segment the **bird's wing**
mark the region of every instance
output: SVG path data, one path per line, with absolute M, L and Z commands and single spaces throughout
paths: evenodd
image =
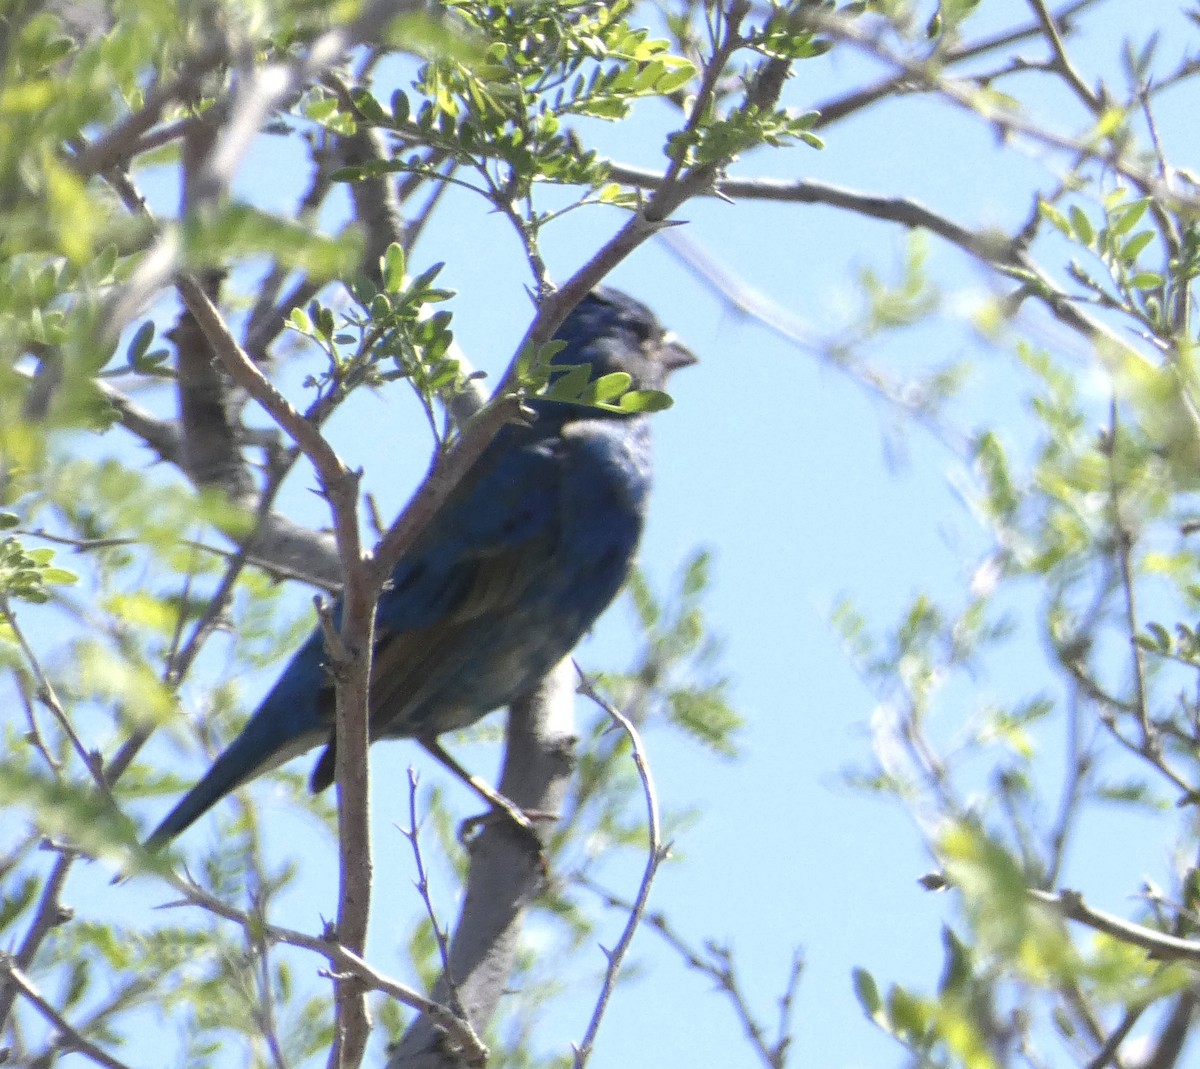
M 516 449 L 513 439 L 524 428 L 506 428 L 441 508 L 416 543 L 399 562 L 379 600 L 376 619 L 380 635 L 420 629 L 489 611 L 512 595 L 521 574 L 529 567 L 531 552 L 553 538 L 560 522 L 561 466 L 558 445 L 554 439 Z
M 526 592 L 544 571 L 561 529 L 562 476 L 557 442 L 552 440 L 515 449 L 507 431 L 491 447 L 400 562 L 378 602 L 370 701 L 371 737 L 416 735 L 423 727 L 406 719 L 452 677 L 472 670 L 472 659 L 481 656 L 475 637 L 493 620 L 510 619 Z M 332 746 L 315 767 L 310 785 L 318 791 L 332 781 Z M 327 680 L 320 700 L 324 720 L 332 727 L 334 693 Z
M 392 585 L 380 598 L 377 614 L 377 647 L 372 706 L 386 717 L 385 707 L 417 702 L 435 679 L 440 679 L 473 651 L 462 639 L 480 620 L 508 617 L 546 565 L 561 530 L 562 465 L 555 439 L 518 449 L 500 438 L 481 460 L 472 476 L 460 487 L 395 572 Z

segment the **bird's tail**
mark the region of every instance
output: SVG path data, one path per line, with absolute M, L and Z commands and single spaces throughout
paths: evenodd
M 150 835 L 145 844 L 147 851 L 157 851 L 186 829 L 223 797 L 251 779 L 329 740 L 329 728 L 320 726 L 313 717 L 311 729 L 298 725 L 294 716 L 280 716 L 273 700 L 276 696 L 273 692 L 249 720 L 241 733 L 217 759 L 202 779 L 175 807 Z

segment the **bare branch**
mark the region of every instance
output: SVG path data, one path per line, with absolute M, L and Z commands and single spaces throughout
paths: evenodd
M 338 940 L 358 955 L 365 945 L 369 911 L 372 866 L 368 816 L 369 778 L 367 710 L 376 599 L 383 579 L 364 558 L 359 537 L 357 507 L 359 474 L 349 471 L 315 427 L 299 413 L 250 360 L 199 283 L 185 272 L 176 280 L 181 295 L 231 379 L 243 387 L 293 439 L 316 468 L 333 515 L 335 536 L 344 573 L 340 638 L 347 656 L 334 658 L 336 685 L 335 772 L 338 791 L 340 882 L 338 922 Z M 338 982 L 338 1025 L 330 1065 L 352 1069 L 360 1063 L 369 1033 L 365 1002 L 356 978 Z
M 0 594 L 0 618 L 8 625 L 37 684 L 36 694 L 38 699 L 50 712 L 70 742 L 80 760 L 99 789 L 112 801 L 111 795 L 100 771 L 97 755 L 89 751 L 73 726 L 35 652 L 24 633 L 7 597 Z
M 433 997 L 445 1002 L 451 983 L 474 1030 L 483 1031 L 494 1014 L 515 961 L 525 912 L 545 887 L 544 864 L 523 833 L 504 818 L 490 823 L 470 844 L 471 864 L 461 910 L 451 943 L 449 973 L 440 980 Z M 573 671 L 569 658 L 548 675 L 536 692 L 513 705 L 507 725 L 504 769 L 497 789 L 524 811 L 559 812 L 573 766 Z M 467 1051 L 456 1051 L 446 1043 L 437 1021 L 424 1014 L 410 1026 L 388 1061 L 388 1069 L 460 1069 L 464 1061 L 471 1065 Z M 550 834 L 541 821 L 535 826 L 540 834 Z
M 912 199 L 868 194 L 833 185 L 807 180 L 785 181 L 770 179 L 720 179 L 713 184 L 712 195 L 828 205 L 869 217 L 897 223 L 911 229 L 925 229 L 960 248 L 987 265 L 1003 270 L 1017 278 L 1028 277 L 1030 294 L 1045 303 L 1055 318 L 1094 343 L 1105 345 L 1110 353 L 1137 353 L 1128 342 L 1105 324 L 1082 310 L 1077 303 L 1061 290 L 1026 250 L 1024 238 L 1011 239 L 1001 234 L 976 232 L 958 224 Z M 644 188 L 654 188 L 664 179 L 656 173 L 622 165 L 613 165 L 609 172 L 616 180 Z
M 817 103 L 812 107 L 821 114 L 815 128 L 828 127 L 882 100 L 893 98 L 917 87 L 907 75 L 901 74 L 884 78 L 865 88 L 854 90 L 834 99 Z M 972 41 L 965 42 L 939 54 L 939 62 L 947 69 L 1044 33 L 1043 23 L 1039 20 Z M 1095 6 L 1103 0 L 1074 0 L 1052 14 L 1052 24 L 1059 35 L 1066 34 L 1074 22 L 1074 17 L 1088 8 Z
M 597 692 L 588 677 L 575 665 L 580 682 L 579 691 L 604 709 L 630 740 L 633 758 L 642 786 L 647 809 L 648 855 L 640 886 L 625 926 L 614 948 L 605 952 L 608 963 L 596 1004 L 583 1038 L 575 1050 L 574 1069 L 583 1069 L 592 1053 L 597 1035 L 623 963 L 638 927 L 644 918 L 651 888 L 658 868 L 668 855 L 669 847 L 662 843 L 657 794 L 640 734 L 630 720 Z
M 151 132 L 169 105 L 191 100 L 203 79 L 226 61 L 227 53 L 224 40 L 216 40 L 185 61 L 178 76 L 168 84 L 152 86 L 146 93 L 141 107 L 114 124 L 101 136 L 80 149 L 69 162 L 80 175 L 96 175 L 124 165 L 137 154 L 155 147 L 163 141 Z M 169 133 L 169 138 L 178 137 L 182 131 L 174 126 Z
M 1064 918 L 1075 921 L 1130 945 L 1142 948 L 1155 960 L 1180 961 L 1194 965 L 1200 964 L 1200 942 L 1184 939 L 1148 928 L 1086 905 L 1080 893 L 1066 890 L 1056 893 L 1032 889 L 1027 892 L 1033 899 L 1051 908 Z
M 1085 140 L 1051 130 L 1046 126 L 998 103 L 970 79 L 953 79 L 942 76 L 937 65 L 923 58 L 915 58 L 899 52 L 886 42 L 884 35 L 866 28 L 856 20 L 806 5 L 803 10 L 804 20 L 815 31 L 826 34 L 861 50 L 868 55 L 895 68 L 919 85 L 925 86 L 946 101 L 986 122 L 1002 135 L 1026 138 L 1033 143 L 1070 153 L 1076 160 L 1091 160 L 1110 168 L 1133 184 L 1137 189 L 1181 210 L 1195 211 L 1200 209 L 1200 197 L 1193 193 L 1185 193 L 1169 182 L 1149 173 L 1131 159 L 1123 144 L 1112 137 Z
M 112 1056 L 89 1040 L 69 1023 L 40 992 L 36 986 L 10 956 L 0 956 L 0 974 L 4 975 L 8 983 L 21 993 L 58 1032 L 56 1047 L 65 1052 L 75 1052 L 108 1069 L 130 1069 L 127 1065 Z
M 1151 1054 L 1138 1069 L 1176 1069 L 1187 1043 L 1200 999 L 1194 991 L 1186 990 L 1179 994 L 1171 1011 L 1164 1022 L 1153 1046 Z
M 423 903 L 438 946 L 449 1005 L 457 1015 L 465 1018 L 450 965 L 450 949 L 445 930 L 440 923 L 431 897 L 429 880 L 420 844 L 419 825 L 417 809 L 417 789 L 420 778 L 410 765 L 408 772 L 409 826 L 401 832 L 410 843 L 417 873 L 416 887 Z
M 56 859 L 50 873 L 46 878 L 31 922 L 18 950 L 10 959 L 8 980 L 0 983 L 0 1025 L 7 1023 L 17 996 L 22 988 L 12 970 L 24 971 L 30 968 L 39 949 L 52 930 L 69 919 L 69 914 L 61 904 L 62 890 L 77 855 L 64 849 Z
M 779 1025 L 774 1042 L 769 1042 L 764 1028 L 752 1011 L 749 997 L 738 977 L 730 950 L 707 942 L 703 950 L 688 942 L 671 924 L 663 912 L 646 912 L 643 924 L 654 932 L 692 969 L 712 980 L 731 1004 L 747 1038 L 767 1069 L 783 1069 L 792 1039 L 791 1019 L 795 1003 L 795 997 L 804 966 L 804 957 L 799 949 L 794 951 L 787 980 L 779 999 Z M 575 881 L 601 897 L 606 905 L 630 912 L 635 908 L 634 903 L 613 894 L 585 875 L 578 875 Z
M 315 936 L 296 930 L 269 923 L 259 916 L 251 916 L 227 904 L 195 883 L 173 876 L 167 876 L 170 884 L 184 896 L 184 904 L 196 906 L 250 930 L 251 936 L 259 936 L 270 942 L 287 944 L 311 951 L 327 958 L 340 977 L 352 976 L 368 989 L 379 991 L 431 1018 L 446 1035 L 451 1038 L 468 1057 L 470 1065 L 482 1065 L 488 1051 L 468 1023 L 460 1019 L 448 1008 L 373 968 L 358 954 L 333 939 Z
M 1058 71 L 1092 113 L 1098 117 L 1103 111 L 1105 104 L 1103 96 L 1087 85 L 1069 57 L 1057 21 L 1051 14 L 1044 0 L 1027 0 L 1041 26 L 1044 35 L 1051 47 L 1055 57 L 1055 66 Z

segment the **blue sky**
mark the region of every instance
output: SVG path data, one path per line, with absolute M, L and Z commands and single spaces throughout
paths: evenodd
M 939 928 L 953 915 L 951 899 L 921 891 L 915 879 L 930 867 L 911 824 L 897 809 L 844 787 L 842 771 L 869 763 L 873 695 L 858 678 L 828 619 L 839 597 L 850 597 L 882 631 L 918 590 L 955 601 L 988 543 L 954 489 L 964 473 L 954 455 L 919 428 L 897 431 L 892 412 L 842 373 L 727 309 L 660 243 L 639 250 L 609 281 L 641 298 L 698 353 L 702 363 L 672 381 L 676 408 L 656 418 L 657 488 L 640 560 L 660 589 L 696 546 L 715 553 L 708 620 L 723 639 L 734 704 L 747 720 L 741 760 L 724 762 L 670 734 L 649 738 L 654 773 L 666 804 L 702 810 L 676 845 L 686 860 L 663 869 L 653 902 L 690 939 L 729 941 L 760 1016 L 770 1023 L 794 945 L 804 947 L 808 965 L 800 990 L 792 1064 L 840 1067 L 892 1064 L 900 1052 L 864 1020 L 851 991 L 851 967 L 931 990 L 941 967 Z M 823 152 L 802 148 L 752 155 L 734 174 L 817 178 L 870 192 L 917 197 L 967 226 L 1012 225 L 1029 214 L 1032 190 L 1054 185 L 1037 151 L 1003 147 L 982 122 L 912 96 L 835 127 Z M 822 337 L 853 317 L 860 269 L 898 278 L 908 238 L 900 229 L 825 208 L 705 201 L 684 207 L 688 236 Z M 733 1015 L 720 997 L 644 930 L 634 946 L 642 977 L 619 988 L 592 1064 L 599 1069 L 636 1065 L 753 1065 Z M 413 269 L 446 260 L 442 281 L 455 290 L 455 334 L 470 358 L 495 375 L 507 362 L 528 321 L 527 272 L 507 223 L 464 195 L 454 195 L 419 248 Z M 965 355 L 977 368 L 954 415 L 962 428 L 998 422 L 1020 443 L 1023 380 L 1009 358 L 977 338 L 966 314 L 993 284 L 968 259 L 929 240 L 929 271 L 947 291 L 947 313 L 938 324 L 868 342 L 866 354 L 896 375 Z M 332 422 L 329 432 L 349 463 L 361 464 L 386 516 L 401 507 L 426 466 L 428 441 L 416 409 L 396 386 Z M 1093 860 L 1109 835 L 1138 824 L 1114 813 L 1104 827 L 1086 829 L 1073 879 L 1119 912 L 1138 872 L 1165 874 L 1168 859 L 1150 836 L 1137 837 L 1118 873 Z M 393 743 L 375 750 L 377 888 L 409 887 L 408 850 L 391 829 L 408 804 L 394 789 L 416 748 Z M 576 212 L 548 232 L 543 248 L 555 278 L 565 278 L 623 219 L 615 209 Z M 947 723 L 981 697 L 1022 695 L 1043 654 L 1032 629 L 1020 636 Z M 806 108 L 862 80 L 870 64 L 842 56 L 800 65 L 788 101 Z M 274 207 L 289 178 L 278 139 L 262 138 L 238 177 L 240 195 Z M 633 121 L 599 130 L 601 149 L 626 163 L 658 165 L 656 135 L 672 118 L 648 105 L 649 131 Z M 613 607 L 578 656 L 586 668 L 616 664 L 627 645 L 629 606 Z M 1123 9 L 1112 3 L 1077 53 L 1095 72 L 1115 72 Z M 334 910 L 329 873 L 307 874 L 288 923 L 313 929 Z M 280 506 L 301 520 L 325 523 L 309 472 L 295 473 Z M 580 1036 L 589 1002 L 583 997 L 548 1021 L 545 1043 L 560 1048 Z M 394 964 L 390 945 L 410 922 L 376 906 L 373 953 L 385 971 Z M 1185 109 L 1169 98 L 1160 121 L 1177 162 L 1188 165 Z M 1042 101 L 1046 120 L 1071 132 L 1083 118 L 1056 94 Z M 1075 354 L 1080 344 L 1031 312 L 1038 336 Z M 981 17 L 1001 24 L 1025 4 L 989 0 Z M 1176 13 L 1176 4 L 1138 4 L 1147 21 Z M 618 868 L 613 890 L 632 895 L 637 872 Z M 269 684 L 270 674 L 243 684 L 248 708 Z M 150 183 L 149 191 L 170 205 L 176 191 Z M 1195 29 L 1180 29 L 1176 52 L 1195 41 Z M 255 789 L 270 815 L 270 784 Z

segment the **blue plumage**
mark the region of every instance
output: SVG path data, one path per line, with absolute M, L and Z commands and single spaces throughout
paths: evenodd
M 571 650 L 616 595 L 627 574 L 640 536 L 649 490 L 651 466 L 648 418 L 534 399 L 535 422 L 502 430 L 396 567 L 378 603 L 369 714 L 372 739 L 403 737 L 428 739 L 468 725 L 520 696 Z M 305 642 L 237 738 L 152 834 L 146 846 L 155 849 L 179 834 L 222 797 L 255 776 L 317 746 L 327 745 L 310 778 L 314 792 L 332 783 L 334 694 L 325 666 L 324 639 L 319 629 Z M 693 355 L 668 337 L 648 309 L 622 293 L 602 287 L 583 299 L 555 336 L 567 344 L 553 361 L 560 365 L 591 363 L 593 378 L 619 370 L 631 374 L 635 388 L 660 389 L 671 371 L 695 361 Z

